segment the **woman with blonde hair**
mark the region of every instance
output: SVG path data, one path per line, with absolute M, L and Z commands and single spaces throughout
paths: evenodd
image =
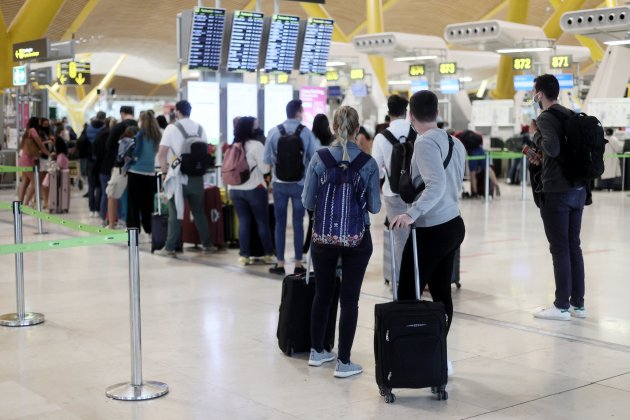
M 315 270 L 316 294 L 313 303 L 311 317 L 311 339 L 312 347 L 309 362 L 309 366 L 320 366 L 324 363 L 335 360 L 335 355 L 323 348 L 330 310 L 334 295 L 337 264 L 340 258 L 343 278 L 340 293 L 340 309 L 338 355 L 334 377 L 343 378 L 362 373 L 361 366 L 351 362 L 350 355 L 357 325 L 359 296 L 366 269 L 373 250 L 371 235 L 369 230 L 370 220 L 368 212 L 375 214 L 381 209 L 379 178 L 379 169 L 374 159 L 362 152 L 357 143 L 357 137 L 360 127 L 358 113 L 353 107 L 343 106 L 336 111 L 333 120 L 335 140 L 329 147 L 321 149 L 313 157 L 306 172 L 305 184 L 302 199 L 305 208 L 315 212 L 315 227 L 319 226 L 318 219 L 326 211 L 316 208 L 323 196 L 318 200 L 319 189 L 327 186 L 332 181 L 326 177 L 334 171 L 350 168 L 356 172 L 345 172 L 350 175 L 358 173 L 361 182 L 354 178 L 355 191 L 361 198 L 357 215 L 363 222 L 361 235 L 350 235 L 345 237 L 350 242 L 336 245 L 324 244 L 324 239 L 314 240 L 310 249 Z M 332 189 L 328 188 L 321 191 L 328 198 Z M 317 232 L 314 228 L 313 237 L 322 237 Z M 331 236 L 332 241 L 339 237 Z M 336 214 L 333 208 L 332 215 Z

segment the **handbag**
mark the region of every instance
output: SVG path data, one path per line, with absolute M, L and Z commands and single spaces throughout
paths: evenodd
M 124 193 L 127 187 L 127 174 L 120 168 L 112 168 L 112 174 L 106 188 L 106 193 L 108 198 L 120 199 Z

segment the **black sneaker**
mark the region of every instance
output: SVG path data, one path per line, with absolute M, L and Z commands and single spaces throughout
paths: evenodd
M 306 273 L 306 269 L 302 266 L 303 267 L 295 267 L 294 271 L 294 275 L 301 275 Z
M 273 267 L 269 268 L 269 272 L 273 274 L 281 275 L 285 275 L 286 274 L 285 269 L 282 265 L 282 267 L 278 267 L 278 266 L 276 263 Z

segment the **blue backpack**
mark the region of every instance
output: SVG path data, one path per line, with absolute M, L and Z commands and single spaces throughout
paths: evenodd
M 319 179 L 319 187 L 317 192 L 312 239 L 313 243 L 326 246 L 343 248 L 356 247 L 361 243 L 366 229 L 364 217 L 367 209 L 366 189 L 359 173 L 360 169 L 370 160 L 370 156 L 362 152 L 351 162 L 345 161 L 337 162 L 328 148 L 317 151 L 320 158 L 326 166 L 326 170 Z

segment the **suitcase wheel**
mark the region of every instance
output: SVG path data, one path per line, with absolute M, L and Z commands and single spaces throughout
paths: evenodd
M 444 401 L 448 400 L 448 392 L 444 390 L 445 391 L 438 391 L 437 394 L 437 400 L 440 401 L 440 400 Z
M 456 285 L 457 289 L 461 289 L 461 284 L 460 282 L 456 282 Z
M 385 402 L 388 404 L 392 404 L 394 403 L 396 399 L 395 394 L 391 393 L 385 395 Z

